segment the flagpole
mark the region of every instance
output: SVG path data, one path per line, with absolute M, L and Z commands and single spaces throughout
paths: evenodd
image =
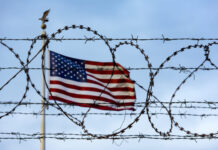
M 44 98 L 42 98 L 41 101 L 42 105 L 41 103 L 41 133 L 40 146 L 40 150 L 45 150 L 45 107 L 44 102 L 45 104 Z M 43 73 L 43 69 L 42 71 L 42 84 L 41 82 L 42 86 L 41 93 L 42 93 L 42 97 L 46 97 L 45 96 L 45 81 Z M 44 45 L 45 41 L 43 37 L 42 41 L 42 45 Z M 42 34 L 42 35 L 46 33 L 45 32 L 43 29 Z M 42 55 L 44 53 L 45 49 L 43 49 L 42 51 Z M 41 63 L 43 63 L 46 61 L 42 60 L 45 61 Z
M 46 148 L 45 129 L 46 122 L 45 117 L 45 99 L 44 101 L 45 93 L 45 81 L 44 76 L 43 74 L 44 70 L 42 70 L 42 87 L 41 92 L 42 96 L 41 103 L 42 103 L 41 108 L 41 129 L 40 134 L 41 132 L 40 145 L 40 150 L 45 150 Z M 42 36 L 42 48 L 43 46 L 42 52 L 42 56 L 45 52 L 45 50 L 44 43 L 45 45 L 46 30 L 45 32 L 46 27 L 45 22 L 46 22 L 49 20 L 46 18 L 49 12 L 49 10 L 48 10 L 44 12 L 42 18 L 39 19 L 42 21 L 41 27 L 42 31 L 41 38 Z M 41 60 L 44 61 L 41 63 L 45 64 L 45 60 Z

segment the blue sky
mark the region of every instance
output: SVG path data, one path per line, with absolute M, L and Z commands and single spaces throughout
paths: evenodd
M 0 38 L 31 38 L 41 34 L 41 23 L 38 19 L 46 9 L 50 9 L 48 27 L 46 31 L 49 35 L 58 29 L 71 24 L 89 26 L 103 35 L 115 38 L 131 38 L 131 36 L 142 38 L 149 38 L 165 36 L 171 38 L 184 37 L 207 38 L 217 38 L 218 32 L 217 28 L 218 0 L 212 0 L 208 1 L 202 0 L 182 0 L 178 1 L 172 0 L 155 0 L 151 1 L 145 0 L 78 0 L 21 0 L 17 1 L 13 0 L 1 1 L 0 10 Z M 47 142 L 47 149 L 63 149 L 67 150 L 74 149 L 85 150 L 89 148 L 98 150 L 103 148 L 106 150 L 112 149 L 116 150 L 145 149 L 172 149 L 203 150 L 207 149 L 216 150 L 218 145 L 216 140 L 209 140 L 189 141 L 185 140 L 173 141 L 149 140 L 136 140 L 118 141 L 114 144 L 111 140 L 81 141 L 70 140 L 64 141 L 48 139 Z M 52 41 L 49 46 L 49 49 L 71 57 L 96 61 L 112 61 L 111 56 L 109 51 L 102 41 L 84 43 L 84 41 L 68 41 L 58 42 Z M 185 99 L 192 100 L 207 99 L 213 101 L 218 97 L 216 79 L 217 75 L 216 71 L 210 72 L 199 72 L 195 74 L 195 81 L 192 77 L 187 84 L 183 86 L 175 99 Z M 159 66 L 164 59 L 175 51 L 190 44 L 196 44 L 196 41 L 172 41 L 163 43 L 162 41 L 147 41 L 145 42 L 138 42 L 139 46 L 143 48 L 149 57 L 153 66 Z M 40 131 L 40 117 L 21 115 L 14 115 L 0 120 L 0 132 L 13 132 L 35 133 Z M 154 93 L 162 100 L 168 100 L 177 86 L 188 74 L 171 71 L 161 71 L 155 80 Z M 87 127 L 92 131 L 96 133 L 109 133 L 120 127 L 124 118 L 118 117 L 90 116 L 87 121 Z M 184 119 L 177 117 L 178 121 L 187 128 L 193 131 L 210 133 L 217 131 L 218 122 L 217 118 L 213 117 L 204 119 L 191 117 Z M 116 58 L 119 63 L 126 67 L 145 67 L 146 64 L 139 52 L 133 48 L 125 46 L 119 49 L 116 53 Z M 8 100 L 17 101 L 21 97 L 25 87 L 26 82 L 24 72 L 17 77 L 9 85 L 0 92 L 0 101 L 4 101 Z M 173 66 L 184 66 L 195 67 L 203 61 L 203 50 L 199 49 L 194 49 L 177 56 L 166 65 Z M 64 117 L 48 117 L 46 126 L 48 132 L 82 133 L 81 129 L 73 124 Z M 39 140 L 30 140 L 21 142 L 13 140 L 1 140 L 0 147 L 5 150 L 12 149 L 19 150 L 29 148 L 35 150 L 39 149 Z M 136 134 L 140 133 L 149 134 L 155 134 L 148 121 L 146 116 L 142 116 L 142 119 L 130 130 L 125 134 Z M 0 63 L 2 67 L 16 66 L 20 68 L 20 65 L 13 55 L 2 46 L 0 46 L 1 55 Z M 31 42 L 24 41 L 4 41 L 10 46 L 12 46 L 25 62 L 26 55 Z M 148 71 L 131 71 L 131 77 L 138 82 L 147 88 L 148 84 Z M 93 37 L 93 35 L 89 33 L 81 31 L 69 31 L 58 36 L 74 38 Z M 169 128 L 169 121 L 167 116 L 158 116 L 158 118 L 153 117 L 157 127 L 165 131 Z M 39 89 L 41 88 L 41 72 L 37 70 L 30 72 L 31 77 Z M 0 70 L 1 79 L 0 82 L 1 85 L 11 76 L 17 71 L 15 70 Z M 20 112 L 38 112 L 41 106 L 33 106 L 29 107 L 21 106 L 15 111 Z M 27 101 L 36 102 L 40 102 L 40 98 L 32 88 L 28 94 Z M 146 93 L 136 87 L 137 102 L 141 102 L 146 97 Z M 214 63 L 218 63 L 216 50 L 216 46 L 211 47 L 211 57 Z M 66 108 L 68 112 L 74 113 L 79 112 L 83 112 L 87 109 L 75 108 Z M 37 57 L 30 65 L 30 67 L 40 67 L 40 57 Z M 217 113 L 217 111 L 202 110 L 196 111 L 184 110 L 188 112 L 207 113 Z M 0 109 L 4 111 L 10 110 L 11 106 L 0 105 Z M 37 52 L 41 45 L 39 41 L 34 48 L 33 53 Z M 134 119 L 128 116 L 125 121 L 124 126 Z M 49 107 L 48 113 L 58 113 L 55 109 Z M 183 134 L 178 129 L 174 129 L 173 134 Z M 113 47 L 119 41 L 114 41 L 110 43 Z M 200 41 L 200 43 L 207 43 L 207 41 Z M 156 112 L 165 112 L 157 109 Z

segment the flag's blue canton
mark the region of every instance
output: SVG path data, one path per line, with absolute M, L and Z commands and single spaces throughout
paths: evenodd
M 85 61 L 83 60 L 76 59 L 64 56 L 54 52 L 50 51 L 50 68 L 51 68 L 50 72 L 50 76 L 56 76 L 71 80 L 73 80 L 81 82 L 85 82 L 87 79 L 87 77 L 85 69 Z

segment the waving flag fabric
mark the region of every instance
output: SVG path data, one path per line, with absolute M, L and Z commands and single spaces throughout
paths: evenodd
M 135 95 L 134 82 L 129 79 L 129 72 L 123 67 L 118 63 L 114 66 L 113 62 L 99 62 L 83 60 L 68 57 L 49 50 L 50 60 L 50 83 L 49 87 L 50 93 L 49 100 L 55 100 L 83 107 L 88 107 L 105 110 L 112 110 L 116 111 L 125 110 L 134 110 L 134 104 L 136 97 Z

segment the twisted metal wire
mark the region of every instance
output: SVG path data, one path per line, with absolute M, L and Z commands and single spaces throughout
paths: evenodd
M 136 139 L 140 141 L 140 140 L 144 139 L 148 139 L 171 140 L 193 140 L 212 139 L 217 139 L 218 137 L 216 136 L 212 137 L 210 136 L 202 138 L 203 137 L 197 137 L 185 135 L 172 135 L 169 137 L 164 137 L 159 135 L 151 134 L 144 134 L 138 133 L 140 134 L 133 134 L 123 135 L 119 135 L 107 138 L 109 140 L 114 140 L 112 141 L 119 140 Z M 87 134 L 69 133 L 60 132 L 56 133 L 46 133 L 46 134 L 45 138 L 47 139 L 66 140 L 90 140 L 88 141 L 96 140 L 100 140 L 99 138 L 91 137 Z M 43 135 L 40 133 L 29 133 L 11 132 L 0 132 L 0 140 L 17 140 L 21 141 L 30 140 L 37 140 L 41 138 L 42 138 Z M 99 136 L 106 136 L 103 134 L 99 134 Z
M 162 42 L 171 41 L 217 41 L 218 39 L 218 38 L 188 38 L 190 37 L 184 38 L 168 38 L 163 35 L 159 38 L 145 38 L 133 37 L 133 35 L 132 34 L 131 38 L 105 38 L 105 40 L 110 41 L 136 41 L 134 42 L 141 41 L 164 41 Z M 84 38 L 63 38 L 65 37 L 59 38 L 49 38 L 49 40 L 60 41 L 96 41 L 103 40 L 100 38 L 92 37 L 88 37 L 84 36 Z M 1 36 L 0 40 L 3 41 L 32 41 L 35 39 L 31 38 L 8 38 L 6 37 L 2 38 Z M 36 40 L 42 40 L 42 38 L 38 39 Z
M 141 39 L 132 37 L 130 38 L 108 38 L 89 27 L 85 27 L 82 25 L 74 25 L 70 26 L 66 26 L 63 28 L 58 30 L 50 36 L 46 35 L 41 35 L 34 38 L 24 38 L 18 39 L 4 38 L 0 38 L 0 44 L 2 45 L 10 51 L 20 63 L 22 67 L 0 67 L 0 70 L 7 69 L 17 69 L 18 72 L 0 87 L 0 91 L 8 85 L 22 70 L 26 75 L 26 83 L 27 81 L 26 89 L 21 99 L 17 102 L 0 102 L 1 105 L 12 104 L 16 105 L 9 111 L 1 112 L 3 114 L 0 119 L 11 114 L 34 115 L 40 115 L 40 113 L 31 113 L 15 112 L 17 107 L 23 105 L 42 104 L 40 103 L 34 103 L 22 102 L 26 97 L 27 91 L 29 91 L 29 83 L 38 95 L 44 99 L 46 104 L 44 107 L 51 106 L 60 111 L 62 113 L 50 114 L 45 114 L 52 116 L 60 116 L 60 114 L 66 117 L 76 125 L 81 127 L 85 135 L 90 136 L 86 139 L 92 140 L 93 139 L 131 139 L 135 138 L 139 139 L 143 138 L 156 139 L 208 139 L 217 139 L 218 132 L 208 133 L 199 133 L 190 131 L 181 126 L 175 119 L 174 116 L 197 116 L 201 117 L 218 116 L 217 114 L 203 114 L 181 113 L 172 113 L 172 108 L 193 108 L 198 109 L 202 108 L 209 109 L 217 109 L 216 105 L 218 102 L 204 101 L 185 101 L 175 102 L 173 101 L 177 93 L 182 87 L 193 75 L 195 73 L 200 70 L 209 71 L 214 70 L 218 70 L 218 68 L 215 63 L 214 64 L 210 58 L 210 47 L 218 44 L 217 42 L 218 38 L 165 38 L 163 35 L 162 38 L 155 38 Z M 85 42 L 99 40 L 103 41 L 110 51 L 114 64 L 116 64 L 116 53 L 119 47 L 126 45 L 134 48 L 141 53 L 144 58 L 146 63 L 146 67 L 136 68 L 127 67 L 128 70 L 149 70 L 149 86 L 146 88 L 136 82 L 134 83 L 146 93 L 146 98 L 144 102 L 138 106 L 142 108 L 138 113 L 90 113 L 90 109 L 84 113 L 68 113 L 63 108 L 64 105 L 54 101 L 54 103 L 49 102 L 47 98 L 43 96 L 34 83 L 31 78 L 29 71 L 34 69 L 41 70 L 45 79 L 45 70 L 49 70 L 51 68 L 46 68 L 44 63 L 45 53 L 43 53 L 41 58 L 42 62 L 40 68 L 29 68 L 28 66 L 42 51 L 42 49 L 47 49 L 51 40 L 57 41 L 72 40 L 84 40 Z M 181 40 L 208 41 L 213 40 L 214 42 L 203 45 L 201 44 L 189 45 L 173 52 L 172 54 L 163 61 L 159 67 L 153 67 L 144 49 L 140 48 L 137 41 L 151 41 L 153 40 L 168 41 Z M 155 77 L 158 76 L 159 72 L 165 69 L 177 70 L 181 72 L 187 71 L 187 76 L 174 91 L 169 102 L 164 102 L 158 99 L 152 91 L 154 87 Z M 136 117 L 125 127 L 123 127 L 108 134 L 98 134 L 90 132 L 85 124 L 86 118 L 90 115 L 120 115 L 124 116 L 129 115 Z M 180 67 L 171 66 L 167 67 L 166 64 L 177 55 L 195 48 L 201 48 L 204 52 L 204 61 L 197 67 L 190 67 L 178 66 Z M 135 124 L 139 121 L 142 115 L 146 115 L 151 126 L 158 135 L 158 137 L 154 136 L 138 136 L 124 136 L 125 138 L 120 137 Z M 17 40 L 32 41 L 29 49 L 27 53 L 28 55 L 26 60 L 26 64 L 21 60 L 19 55 L 10 47 L 2 41 L 7 41 L 12 40 L 19 41 Z M 93 34 L 98 37 L 84 38 L 56 38 L 57 35 L 70 29 L 76 30 L 74 29 L 84 30 Z M 152 119 L 152 117 L 157 115 L 168 115 L 171 123 L 168 131 L 164 132 L 157 128 Z M 39 49 L 35 55 L 31 58 L 33 47 L 37 41 L 42 39 L 46 40 L 45 44 Z M 0 137 L 0 139 L 18 139 L 22 140 L 29 139 L 41 139 L 40 135 L 36 135 L 39 137 L 34 137 L 30 135 L 30 137 Z M 183 136 L 177 135 L 175 136 L 171 134 L 173 127 L 177 127 L 181 131 L 187 135 Z M 150 108 L 163 108 L 167 113 L 154 113 L 150 112 Z M 110 41 L 121 41 L 113 47 L 110 45 Z M 205 104 L 209 106 L 189 106 L 186 104 Z M 203 67 L 207 61 L 212 67 Z M 79 139 L 74 137 L 67 137 L 61 139 Z M 51 138 L 58 139 L 59 137 L 49 135 L 50 137 L 45 138 Z M 84 116 L 81 120 L 75 117 L 76 116 Z M 49 88 L 46 81 L 46 86 L 49 92 Z M 172 104 L 180 104 L 180 106 L 175 106 Z M 157 106 L 152 106 L 152 104 L 159 105 Z M 112 72 L 111 77 L 112 79 L 113 74 Z M 151 100 L 151 98 L 156 100 Z
M 185 109 L 210 109 L 214 110 L 218 109 L 218 105 L 217 107 L 218 102 L 206 101 L 179 101 L 175 102 L 172 102 L 175 105 L 171 106 L 172 108 Z M 32 102 L 23 102 L 18 105 L 30 106 L 33 105 L 44 105 L 53 106 L 56 104 L 54 103 L 50 103 Z M 151 102 L 149 107 L 152 108 L 165 108 L 157 102 L 153 101 L 154 102 Z M 11 105 L 18 104 L 18 102 L 12 101 L 2 101 L 4 102 L 0 102 L 0 105 Z M 77 106 L 77 105 L 65 103 L 59 103 L 57 104 L 66 107 L 72 107 Z M 146 102 L 136 102 L 134 106 L 137 107 L 144 107 L 145 103 Z M 170 102 L 161 102 L 164 104 L 169 104 Z M 108 104 L 103 102 L 102 102 L 98 104 Z M 201 105 L 203 104 L 207 106 L 205 106 Z M 197 104 L 201 104 L 200 106 Z

